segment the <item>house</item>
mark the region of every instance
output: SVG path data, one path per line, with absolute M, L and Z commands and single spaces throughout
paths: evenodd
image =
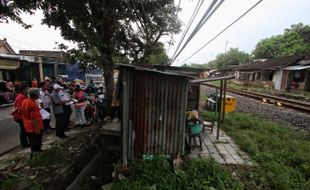
M 65 65 L 66 65 L 65 60 L 65 53 L 60 51 L 55 51 L 21 50 L 18 55 L 9 44 L 6 39 L 2 39 L 4 40 L 0 40 L 0 80 L 9 80 L 13 81 L 18 80 L 23 81 L 27 81 L 29 82 L 35 78 L 40 82 L 46 76 L 50 76 L 48 77 L 64 74 L 62 73 L 66 74 Z
M 122 150 L 123 164 L 126 165 L 127 159 L 132 159 L 140 157 L 144 155 L 157 155 L 161 154 L 168 155 L 175 155 L 178 153 L 183 153 L 185 148 L 185 128 L 187 101 L 189 81 L 192 77 L 185 75 L 157 70 L 150 68 L 141 67 L 130 65 L 119 65 L 119 72 L 118 93 L 121 100 L 122 114 L 121 124 L 122 130 Z
M 20 63 L 17 59 L 17 62 L 16 60 L 8 59 L 4 59 L 0 58 L 0 80 L 8 80 L 10 77 L 10 71 L 13 70 L 14 70 L 19 67 Z M 11 46 L 9 44 L 6 39 L 5 37 L 3 40 L 0 40 L 0 54 L 15 54 L 15 52 Z
M 53 51 L 33 50 L 22 50 L 18 52 L 21 54 L 19 55 L 29 56 L 34 57 L 34 61 L 37 65 L 38 68 L 37 68 L 39 72 L 37 80 L 42 81 L 45 76 L 51 77 L 53 76 L 57 76 L 66 75 L 67 73 L 66 68 L 67 62 L 66 64 L 65 58 L 66 54 L 64 52 L 60 51 Z
M 278 90 L 288 90 L 292 89 L 292 88 L 306 91 L 310 91 L 310 54 L 303 56 L 302 60 L 300 60 L 297 64 L 283 68 L 282 70 L 278 71 L 274 74 L 274 79 L 278 80 L 274 80 L 275 84 L 275 89 Z
M 247 85 L 248 84 L 260 86 L 268 88 L 272 88 L 276 90 L 287 90 L 291 88 L 292 81 L 296 83 L 296 88 L 309 91 L 310 85 L 310 75 L 309 70 L 310 66 L 310 57 L 307 53 L 303 55 L 298 55 L 286 56 L 268 60 L 262 61 L 256 61 L 250 64 L 244 65 L 230 66 L 221 70 L 221 76 L 234 75 L 235 77 L 235 82 Z

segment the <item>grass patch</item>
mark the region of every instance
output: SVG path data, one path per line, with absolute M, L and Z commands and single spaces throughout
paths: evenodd
M 0 185 L 0 189 L 3 190 L 12 190 L 21 189 L 38 190 L 43 190 L 43 187 L 35 180 L 30 180 L 28 177 L 24 176 L 19 176 L 17 177 L 12 177 L 6 180 Z
M 241 179 L 247 179 L 242 181 L 247 189 L 310 189 L 310 139 L 309 134 L 303 134 L 283 127 L 276 123 L 272 122 L 264 121 L 260 118 L 241 113 L 231 113 L 225 115 L 225 120 L 222 127 L 235 141 L 239 145 L 241 149 L 248 153 L 251 157 L 258 165 L 255 169 L 251 170 L 239 168 L 237 172 Z
M 69 157 L 69 153 L 67 153 L 63 147 L 59 146 L 54 146 L 48 149 L 43 152 L 34 153 L 32 159 L 29 159 L 25 157 L 20 157 L 18 156 L 13 159 L 8 160 L 10 163 L 14 163 L 21 164 L 20 168 L 13 173 L 12 174 L 0 175 L 0 189 L 6 190 L 25 189 L 35 190 L 39 190 L 44 189 L 40 183 L 41 177 L 47 176 L 51 175 L 46 173 L 46 170 L 49 171 L 48 167 L 66 163 Z M 27 165 L 28 169 L 25 169 Z
M 159 190 L 184 189 L 192 190 L 223 189 L 241 189 L 239 182 L 232 177 L 228 171 L 212 160 L 193 160 L 189 161 L 184 170 L 176 173 L 172 171 L 170 164 L 166 160 L 160 159 L 156 159 L 152 161 L 136 162 L 131 163 L 130 167 L 133 172 L 129 179 L 130 180 L 116 182 L 112 185 L 114 190 L 127 190 L 138 189 L 142 190 L 153 189 Z
M 43 151 L 45 152 L 39 152 L 34 154 L 32 159 L 29 160 L 30 166 L 33 167 L 44 166 L 48 166 L 60 164 L 64 163 L 68 160 L 69 156 L 69 155 L 63 147 L 59 146 L 53 146 L 52 148 L 45 150 Z

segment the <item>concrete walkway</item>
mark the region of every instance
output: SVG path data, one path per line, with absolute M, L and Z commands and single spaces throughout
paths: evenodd
M 252 166 L 253 162 L 251 161 L 249 156 L 244 152 L 240 150 L 239 146 L 235 144 L 233 140 L 228 136 L 226 134 L 224 131 L 220 130 L 219 140 L 216 139 L 217 129 L 217 127 L 214 127 L 213 133 L 211 134 L 210 130 L 205 130 L 202 134 L 202 150 L 201 152 L 198 146 L 192 147 L 190 158 L 200 158 L 202 159 L 207 158 L 211 158 L 221 164 L 245 165 L 249 165 Z M 198 138 L 195 139 L 197 143 L 199 142 Z

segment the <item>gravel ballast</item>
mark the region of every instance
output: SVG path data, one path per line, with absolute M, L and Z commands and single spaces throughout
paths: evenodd
M 275 104 L 263 103 L 262 101 L 242 96 L 228 92 L 227 94 L 236 97 L 236 112 L 248 113 L 252 115 L 258 116 L 264 119 L 281 123 L 285 127 L 289 127 L 295 129 L 295 130 L 310 131 L 310 114 L 287 108 L 283 107 L 276 106 Z M 208 95 L 216 91 L 212 88 L 202 86 L 201 89 L 202 94 L 206 94 Z

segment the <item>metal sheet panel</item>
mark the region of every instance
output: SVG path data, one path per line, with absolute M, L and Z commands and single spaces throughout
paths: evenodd
M 122 153 L 127 153 L 129 158 L 139 157 L 145 154 L 151 154 L 155 155 L 162 154 L 166 154 L 173 155 L 184 152 L 185 134 L 185 115 L 187 103 L 187 89 L 188 82 L 186 78 L 184 77 L 151 72 L 140 70 L 135 70 L 131 68 L 123 68 L 124 72 L 133 71 L 126 80 L 133 80 L 128 84 L 129 98 L 129 117 L 128 121 L 122 121 L 129 127 L 125 127 L 128 138 L 128 151 Z

